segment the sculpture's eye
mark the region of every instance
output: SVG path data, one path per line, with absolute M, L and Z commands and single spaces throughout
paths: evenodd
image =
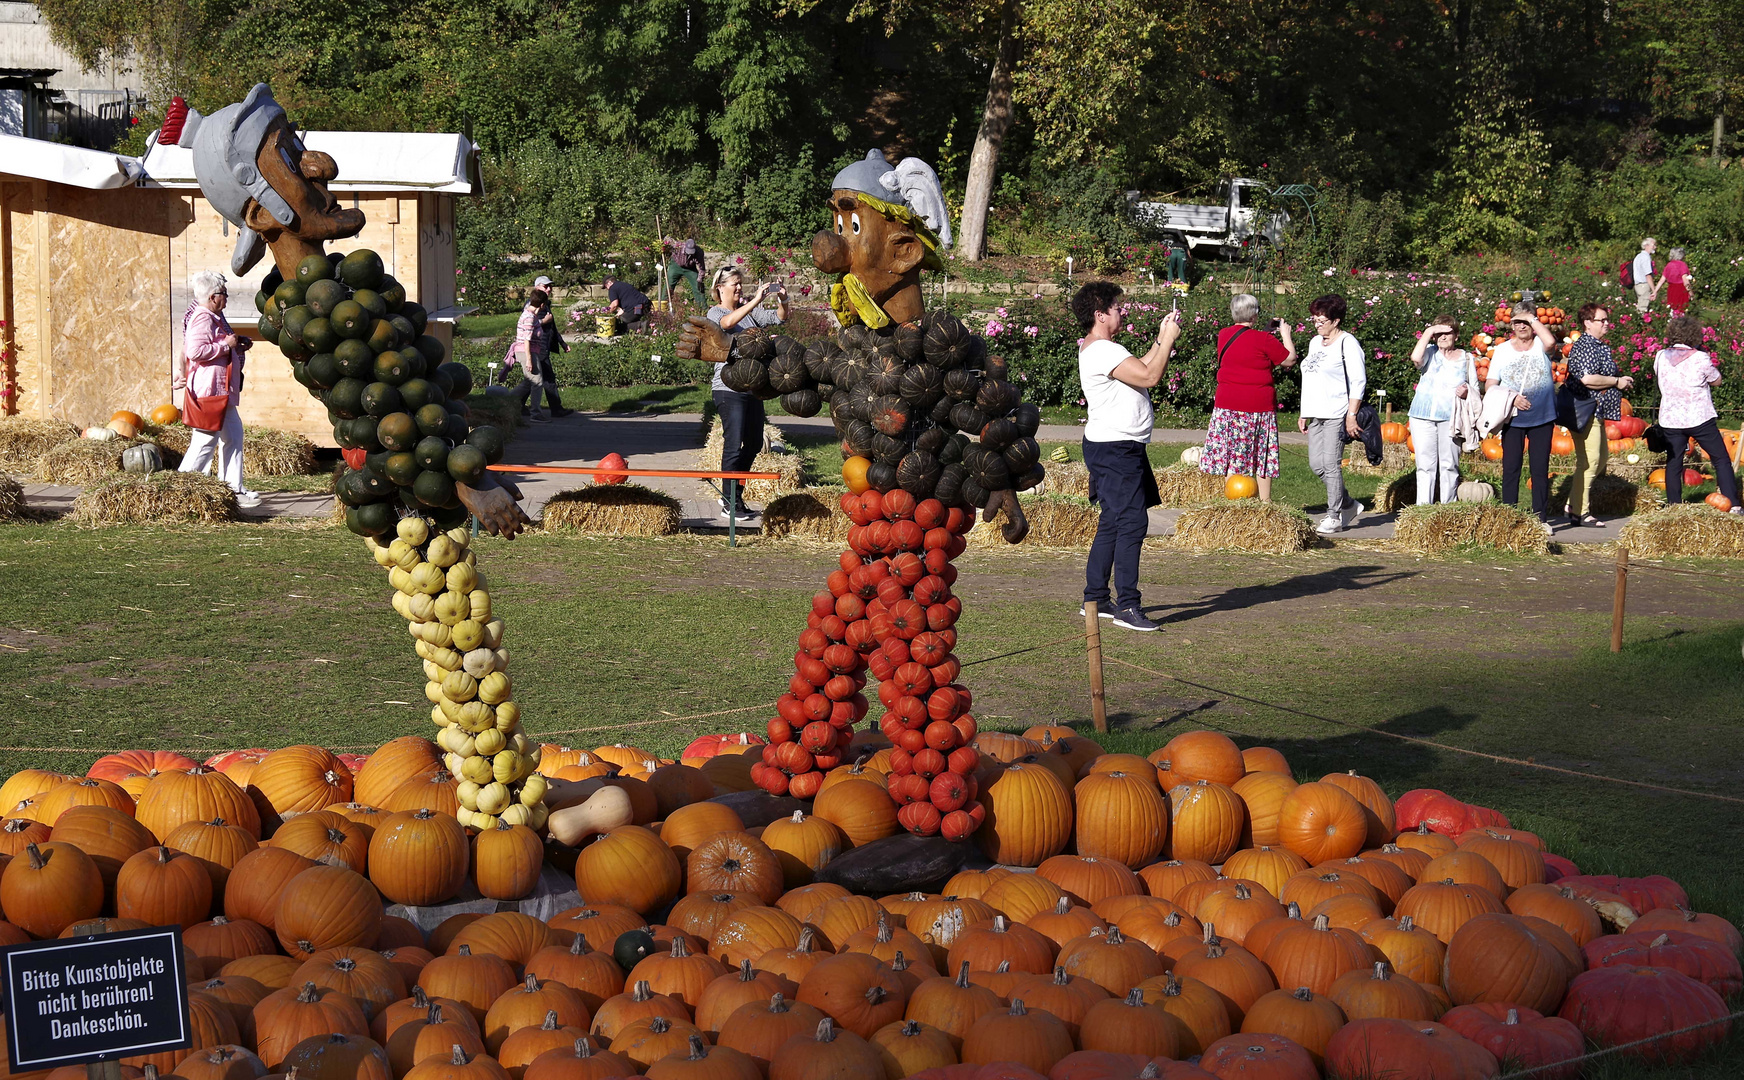
M 853 233 L 857 235 L 861 232 L 860 220 L 857 211 L 851 215 L 851 228 Z
M 841 215 L 837 214 L 835 217 L 835 227 L 838 234 L 842 233 L 843 229 L 843 220 Z

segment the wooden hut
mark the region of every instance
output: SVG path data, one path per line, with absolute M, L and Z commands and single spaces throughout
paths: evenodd
M 144 412 L 171 399 L 171 371 L 188 299 L 188 275 L 201 270 L 218 270 L 232 280 L 227 318 L 238 331 L 253 334 L 259 317 L 252 301 L 272 263 L 270 255 L 239 282 L 228 272 L 235 231 L 200 195 L 188 149 L 159 146 L 141 160 L 30 139 L 0 135 L 0 349 L 0 384 L 15 391 L 0 403 L 0 414 L 65 419 L 80 425 L 105 422 L 117 408 Z M 425 133 L 306 132 L 306 146 L 332 155 L 340 173 L 329 189 L 366 213 L 367 225 L 359 236 L 331 246 L 337 250 L 372 247 L 412 298 L 430 310 L 429 333 L 452 345 L 454 319 L 472 309 L 457 306 L 453 199 L 481 192 L 476 148 L 462 135 Z M 278 349 L 262 344 L 251 351 L 240 411 L 245 423 L 296 431 L 320 445 L 333 445 L 325 408 L 294 380 Z

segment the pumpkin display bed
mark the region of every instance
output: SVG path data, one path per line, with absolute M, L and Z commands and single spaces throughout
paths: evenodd
M 1647 1064 L 1694 1062 L 1729 1036 L 1727 996 L 1740 990 L 1738 928 L 1695 909 L 1673 878 L 1587 875 L 1496 811 L 1430 788 L 1391 795 L 1355 772 L 1298 784 L 1281 754 L 1206 731 L 1185 732 L 1147 758 L 1107 752 L 1063 727 L 979 733 L 961 751 L 975 780 L 984 825 L 963 842 L 902 828 L 889 793 L 898 747 L 862 731 L 810 802 L 753 789 L 749 771 L 787 745 L 738 732 L 696 740 L 674 761 L 632 745 L 528 748 L 549 815 L 468 812 L 443 774 L 443 749 L 412 736 L 347 763 L 319 747 L 227 752 L 203 764 L 165 751 L 109 755 L 82 778 L 29 768 L 5 780 L 0 941 L 179 923 L 187 940 L 196 1048 L 151 1062 L 184 1076 L 229 1076 L 235 1061 L 370 1079 L 464 1070 L 508 1078 L 630 1075 L 857 1076 L 1358 1076 L 1419 1067 L 1447 1076 L 1497 1076 L 1503 1064 L 1574 1078 L 1587 1045 L 1616 1046 Z M 514 910 L 429 917 L 458 894 L 525 899 L 551 864 L 570 864 L 580 903 L 543 921 Z

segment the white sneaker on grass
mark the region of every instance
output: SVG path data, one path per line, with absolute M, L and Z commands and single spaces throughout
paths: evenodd
M 1331 535 L 1342 531 L 1345 527 L 1338 515 L 1327 515 L 1316 527 L 1316 532 L 1323 535 Z
M 237 494 L 237 503 L 240 508 L 249 509 L 261 506 L 262 498 L 259 493 L 246 490 Z
M 1347 529 L 1351 527 L 1363 510 L 1361 503 L 1347 496 L 1347 503 L 1340 513 L 1341 526 Z

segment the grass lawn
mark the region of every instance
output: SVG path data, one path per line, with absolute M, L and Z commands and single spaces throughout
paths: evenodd
M 1111 749 L 1147 753 L 1180 731 L 1207 725 L 1282 750 L 1302 780 L 1349 768 L 1377 778 L 1391 794 L 1431 786 L 1498 809 L 1592 873 L 1671 874 L 1699 907 L 1744 923 L 1744 894 L 1737 889 L 1744 806 L 1474 757 L 1433 743 L 1601 776 L 1735 797 L 1744 774 L 1744 727 L 1739 721 L 1744 571 L 1722 579 L 1641 571 L 1634 576 L 1625 651 L 1609 653 L 1610 563 L 1602 552 L 1541 559 L 1490 557 L 1428 561 L 1374 547 L 1343 546 L 1294 557 L 1183 556 L 1153 545 L 1145 555 L 1141 581 L 1158 635 L 1104 631 Z M 103 529 L 37 524 L 0 526 L 0 570 L 8 584 L 0 628 L 0 699 L 11 722 L 0 772 L 32 766 L 81 771 L 103 750 L 163 746 L 202 756 L 222 749 L 306 742 L 361 748 L 430 728 L 411 641 L 390 606 L 385 575 L 343 530 L 302 525 Z M 626 741 L 669 755 L 704 731 L 759 730 L 787 679 L 808 599 L 836 562 L 833 549 L 751 541 L 734 550 L 711 538 L 607 541 L 535 535 L 478 544 L 531 734 L 576 746 Z M 1088 691 L 1077 615 L 1083 555 L 1020 549 L 964 555 L 957 590 L 966 600 L 959 651 L 983 726 L 1016 730 L 1041 721 L 1088 726 Z M 1744 1052 L 1744 1033 L 1694 1072 L 1606 1065 L 1587 1075 L 1732 1077 Z

